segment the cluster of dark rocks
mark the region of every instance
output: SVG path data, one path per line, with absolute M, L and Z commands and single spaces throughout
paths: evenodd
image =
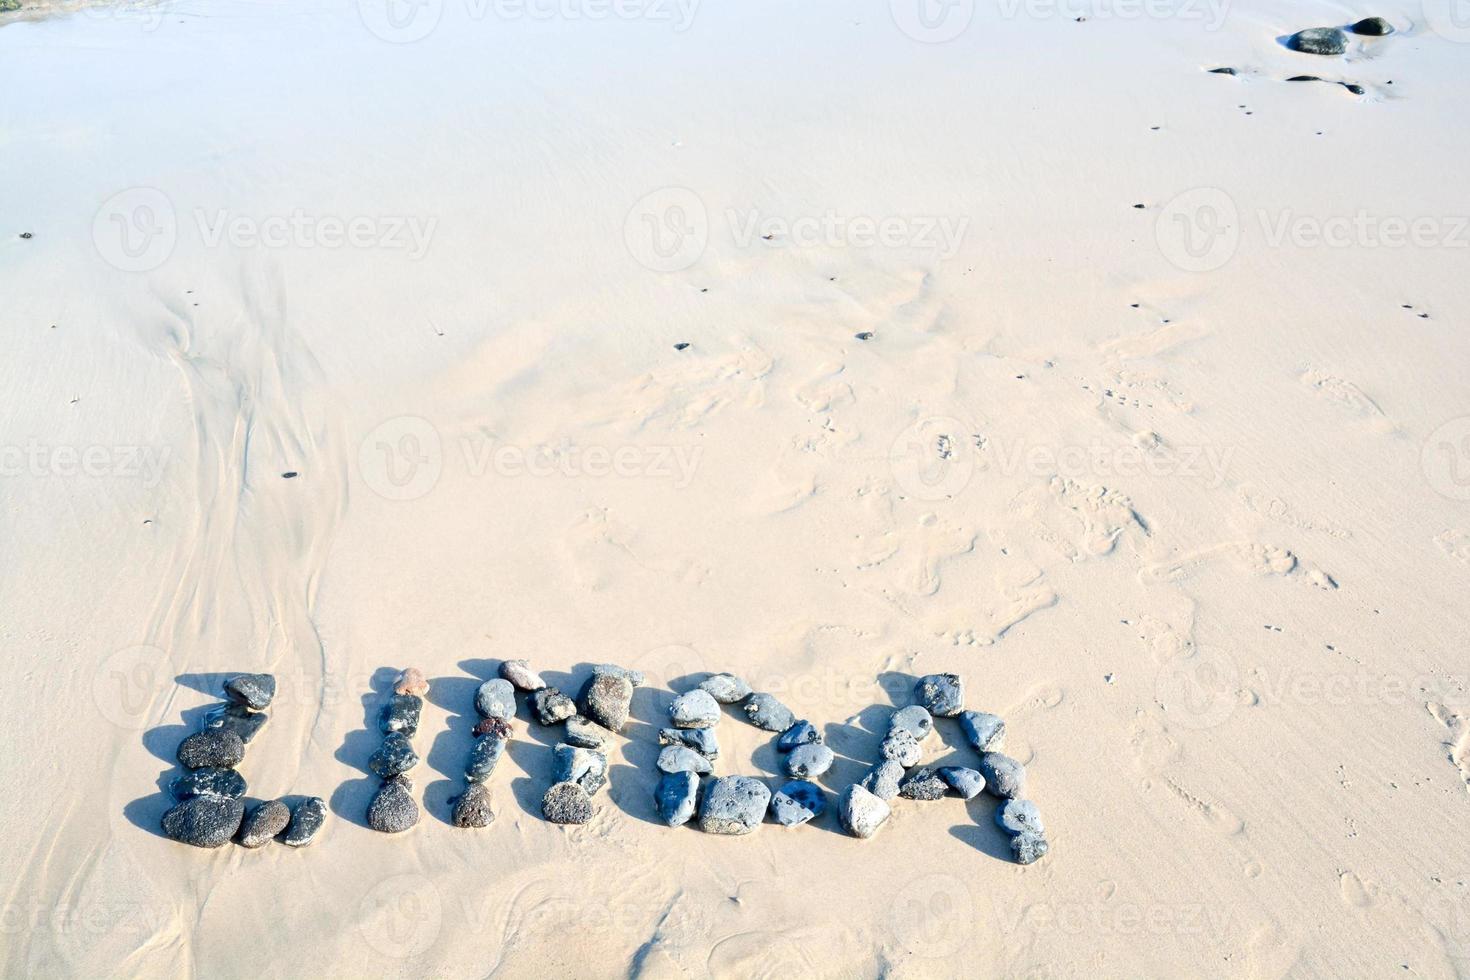
M 379 726 L 384 737 L 381 745 L 368 760 L 368 768 L 382 780 L 368 805 L 366 817 L 369 828 L 384 833 L 401 833 L 417 825 L 421 811 L 413 795 L 414 786 L 409 772 L 421 761 L 411 742 L 419 727 L 425 697 L 430 687 L 421 669 L 410 667 L 401 672 L 394 685 L 394 692 L 380 710 Z
M 466 790 L 453 802 L 452 823 L 461 828 L 484 828 L 494 820 L 494 814 L 487 782 L 500 759 L 505 753 L 512 734 L 512 724 L 516 711 L 515 688 L 511 682 L 503 678 L 493 678 L 482 683 L 475 692 L 474 707 L 479 719 L 473 731 L 475 741 L 464 771 Z
M 576 701 L 546 683 L 523 661 L 509 661 L 501 666 L 502 676 L 519 689 L 531 693 L 532 709 L 539 723 L 545 726 L 564 724 L 563 740 L 553 747 L 553 783 L 542 799 L 542 813 L 549 822 L 565 825 L 580 825 L 591 819 L 595 811 L 593 799 L 608 781 L 608 753 L 614 733 L 621 733 L 629 721 L 634 690 L 645 682 L 643 672 L 610 664 L 597 665 Z
M 325 822 L 326 804 L 320 797 L 309 797 L 290 807 L 282 800 L 262 801 L 247 809 L 243 798 L 248 786 L 236 768 L 244 757 L 245 746 L 257 735 L 268 719 L 266 711 L 276 692 L 275 678 L 268 674 L 243 674 L 229 677 L 224 684 L 225 701 L 206 712 L 203 730 L 185 738 L 177 750 L 177 760 L 186 771 L 171 782 L 169 792 L 176 804 L 164 814 L 161 824 L 166 837 L 198 847 L 216 848 L 233 839 L 245 848 L 259 848 L 274 839 L 294 848 L 311 844 Z
M 1348 33 L 1368 37 L 1382 37 L 1393 33 L 1394 27 L 1382 17 L 1375 16 L 1362 19 L 1344 28 L 1336 27 L 1321 27 L 1309 28 L 1296 32 L 1285 39 L 1285 46 L 1290 50 L 1314 55 L 1333 56 L 1344 54 L 1347 48 Z

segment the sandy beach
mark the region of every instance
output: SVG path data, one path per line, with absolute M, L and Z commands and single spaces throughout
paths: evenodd
M 10 660 L 0 822 L 4 975 L 58 977 L 1445 977 L 1470 976 L 1470 333 L 1470 129 L 1464 125 L 1470 22 L 1449 0 L 1275 4 L 1263 0 L 719 3 L 704 0 L 35 4 L 0 15 L 0 384 L 0 630 Z M 833 750 L 822 816 L 734 837 L 666 825 L 655 805 L 661 730 L 676 696 L 727 670 L 781 700 Z M 993 797 L 894 800 L 882 831 L 863 841 L 844 831 L 837 799 L 870 771 L 922 675 L 959 674 L 967 708 L 1001 716 L 1051 846 L 1035 864 L 1017 864 Z M 575 698 L 600 663 L 643 672 L 587 823 L 563 827 L 542 816 L 563 726 L 542 724 L 523 693 L 489 790 L 494 822 L 467 830 L 450 819 L 475 737 L 477 688 L 514 658 Z M 241 672 L 275 676 L 269 719 L 239 764 L 248 802 L 322 797 L 328 818 L 311 846 L 190 848 L 161 831 L 180 745 Z M 422 816 L 403 834 L 368 827 L 380 711 L 404 667 L 428 676 L 411 789 Z M 714 774 L 787 782 L 774 736 L 724 706 Z M 977 766 L 956 718 L 938 717 L 921 766 Z M 1291 51 L 1290 35 L 1385 18 L 1387 36 L 1345 32 L 1342 54 Z

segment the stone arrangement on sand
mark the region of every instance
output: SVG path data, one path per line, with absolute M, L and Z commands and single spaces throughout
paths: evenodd
M 180 745 L 176 757 L 186 772 L 172 780 L 169 791 L 176 805 L 165 813 L 161 822 L 166 837 L 198 847 L 216 848 L 234 838 L 243 848 L 259 848 L 275 838 L 290 846 L 301 847 L 312 843 L 325 821 L 326 809 L 323 799 L 309 796 L 291 808 L 282 800 L 264 801 L 247 810 L 243 799 L 247 784 L 235 767 L 243 760 L 245 746 L 257 735 L 268 719 L 265 710 L 274 698 L 277 683 L 270 674 L 242 674 L 229 677 L 223 685 L 226 700 L 206 713 L 203 730 L 187 737 Z
M 607 782 L 609 750 L 613 733 L 621 733 L 629 721 L 633 691 L 645 681 L 642 672 L 609 664 L 597 665 L 576 702 L 543 682 L 523 661 L 509 662 L 520 681 L 501 671 L 523 690 L 531 690 L 533 711 L 542 725 L 564 724 L 563 741 L 553 747 L 553 781 L 542 800 L 542 813 L 548 821 L 566 826 L 586 823 L 595 813 L 593 799 Z
M 487 782 L 510 742 L 513 721 L 516 711 L 515 686 L 502 677 L 484 681 L 477 690 L 474 699 L 474 707 L 479 719 L 473 731 L 475 742 L 465 768 L 466 790 L 454 801 L 451 819 L 454 825 L 463 828 L 483 828 L 495 820 Z
M 379 726 L 384 736 L 382 744 L 368 760 L 369 769 L 382 780 L 369 804 L 366 815 L 368 826 L 381 833 L 401 833 L 417 825 L 421 811 L 412 794 L 413 782 L 408 774 L 420 761 L 411 740 L 417 732 L 429 684 L 422 671 L 410 666 L 397 677 L 392 694 L 380 710 Z

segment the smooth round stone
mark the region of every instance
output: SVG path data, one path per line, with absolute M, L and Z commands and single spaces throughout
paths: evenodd
M 584 714 L 593 721 L 614 732 L 622 732 L 629 718 L 634 685 L 627 677 L 615 674 L 594 674 L 583 694 Z
M 772 796 L 769 808 L 771 816 L 778 824 L 788 827 L 799 826 L 821 815 L 826 806 L 825 795 L 816 784 L 803 780 L 795 780 L 785 784 Z
M 371 756 L 368 763 L 370 769 L 380 777 L 386 779 L 408 771 L 418 764 L 419 758 L 407 736 L 399 732 L 393 732 L 385 736 L 383 743 Z
M 535 692 L 548 686 L 538 673 L 532 671 L 527 660 L 520 659 L 503 661 L 499 669 L 500 676 L 508 681 L 518 689 L 525 692 Z
M 236 833 L 244 817 L 244 803 L 239 799 L 225 796 L 203 795 L 189 798 L 163 814 L 161 825 L 164 834 L 173 840 L 203 848 L 215 848 L 227 843 Z
M 674 726 L 681 729 L 703 729 L 712 727 L 719 721 L 720 715 L 719 703 L 707 691 L 696 689 L 677 696 L 670 706 L 670 716 Z
M 682 730 L 674 728 L 664 728 L 659 731 L 659 744 L 664 746 L 681 745 L 690 748 L 712 761 L 719 757 L 719 748 L 715 728 Z
M 740 678 L 730 673 L 718 673 L 710 676 L 699 684 L 699 688 L 707 692 L 722 704 L 733 704 L 742 701 L 751 694 L 751 687 Z
M 779 733 L 785 731 L 795 724 L 797 720 L 792 712 L 774 696 L 764 693 L 756 693 L 749 696 L 745 701 L 742 708 L 748 720 L 757 727 L 767 731 Z
M 1365 36 L 1385 36 L 1393 33 L 1394 29 L 1392 25 L 1382 17 L 1373 16 L 1356 21 L 1350 28 L 1353 33 Z
M 306 847 L 313 842 L 325 823 L 327 812 L 325 801 L 318 797 L 309 797 L 299 802 L 292 810 L 290 821 L 281 839 L 284 844 L 294 847 Z
M 176 757 L 184 768 L 195 769 L 209 767 L 232 768 L 242 761 L 244 753 L 244 745 L 239 736 L 225 729 L 207 729 L 187 737 L 179 746 Z
M 594 795 L 606 782 L 608 761 L 605 754 L 596 750 L 560 743 L 553 748 L 553 783 L 570 782 L 579 785 L 590 795 Z
M 1023 865 L 1029 865 L 1041 859 L 1049 851 L 1049 845 L 1044 835 L 1030 832 L 1011 837 L 1011 846 L 1013 854 L 1017 862 Z
M 573 700 L 554 687 L 544 687 L 535 691 L 532 697 L 532 704 L 539 721 L 544 727 L 563 722 L 577 713 Z
M 516 714 L 515 688 L 510 682 L 502 678 L 496 678 L 485 681 L 477 689 L 474 700 L 475 709 L 482 718 L 496 718 L 508 720 Z
M 261 803 L 253 808 L 245 815 L 237 836 L 237 841 L 241 846 L 251 849 L 263 846 L 284 831 L 290 821 L 291 812 L 284 802 L 277 800 L 272 800 Z
M 926 767 L 915 771 L 904 779 L 900 785 L 900 795 L 908 799 L 924 801 L 938 800 L 944 797 L 948 789 L 946 782 L 940 777 L 936 770 Z
M 960 725 L 967 742 L 979 753 L 1002 751 L 1004 745 L 1006 729 L 1004 720 L 999 716 L 985 712 L 965 711 L 959 717 Z
M 1002 798 L 1015 798 L 1023 795 L 1025 784 L 1025 770 L 1021 763 L 1012 758 L 992 751 L 981 756 L 979 767 L 985 780 L 988 791 L 993 795 Z
M 690 771 L 667 772 L 661 777 L 655 796 L 656 809 L 661 819 L 670 827 L 682 826 L 692 819 L 697 808 L 700 782 L 697 774 Z
M 416 667 L 409 667 L 399 674 L 394 687 L 395 693 L 401 695 L 415 695 L 421 697 L 426 696 L 429 690 L 429 683 L 422 670 Z
M 645 676 L 642 671 L 631 668 L 627 668 L 612 664 L 598 664 L 593 667 L 593 676 L 615 676 L 626 680 L 634 687 L 641 687 L 645 682 Z
M 590 797 L 584 788 L 572 782 L 561 782 L 552 786 L 543 797 L 542 810 L 544 817 L 551 822 L 564 825 L 583 824 L 591 818 L 593 809 Z
M 1304 29 L 1290 36 L 1286 42 L 1286 47 L 1295 51 L 1317 55 L 1342 55 L 1346 49 L 1346 35 L 1337 27 L 1321 27 Z
M 258 711 L 268 707 L 276 693 L 276 681 L 272 674 L 241 674 L 229 678 L 224 685 L 224 692 L 229 699 L 250 709 Z
M 367 822 L 372 829 L 384 833 L 400 833 L 412 828 L 419 820 L 419 806 L 411 795 L 412 783 L 406 775 L 399 775 L 385 781 L 372 798 L 367 811 Z
M 611 735 L 605 728 L 580 715 L 575 715 L 566 720 L 564 738 L 567 743 L 586 748 L 605 750 L 612 744 Z
M 494 818 L 488 788 L 481 783 L 472 783 L 456 801 L 452 811 L 452 821 L 455 826 L 463 828 L 481 828 L 490 825 Z
M 803 745 L 822 742 L 822 736 L 815 727 L 808 721 L 802 719 L 784 731 L 777 740 L 776 747 L 779 752 L 789 752 Z
M 512 736 L 512 728 L 509 720 L 502 718 L 482 718 L 475 726 L 471 733 L 476 737 L 493 736 L 507 742 Z
M 920 704 L 936 717 L 950 717 L 960 714 L 964 706 L 964 687 L 962 679 L 957 674 L 934 674 L 921 677 L 916 686 L 916 693 Z
M 921 705 L 911 705 L 894 712 L 890 719 L 889 731 L 900 730 L 906 731 L 920 742 L 933 732 L 934 726 L 933 718 L 928 710 Z
M 906 768 L 917 765 L 922 757 L 922 749 L 917 739 L 906 730 L 898 729 L 889 733 L 880 745 L 880 755 L 885 759 L 893 761 Z
M 506 749 L 508 741 L 493 734 L 477 737 L 465 769 L 465 780 L 470 783 L 480 783 L 489 778 Z
M 955 794 L 966 800 L 972 799 L 979 795 L 984 789 L 986 784 L 984 778 L 980 772 L 972 768 L 947 766 L 937 769 L 938 774 Z
M 227 702 L 210 709 L 204 717 L 203 729 L 218 729 L 232 732 L 240 738 L 243 744 L 248 744 L 268 721 L 269 715 L 264 712 L 253 711 L 243 705 L 231 702 Z
M 1044 834 L 1044 828 L 1038 808 L 1032 801 L 1021 799 L 1009 799 L 995 810 L 995 821 L 1000 828 L 1013 836 L 1025 833 Z
M 708 774 L 712 772 L 712 763 L 708 758 L 694 750 L 682 745 L 670 745 L 663 748 L 660 752 L 657 762 L 658 769 L 664 773 L 690 772 L 698 774 Z
M 787 756 L 785 767 L 787 774 L 798 779 L 806 779 L 818 777 L 829 770 L 835 759 L 833 751 L 822 743 L 807 743 L 797 747 Z
M 383 733 L 399 732 L 411 738 L 417 731 L 424 701 L 420 696 L 411 694 L 394 694 L 383 707 L 380 717 L 380 728 Z
M 741 835 L 753 832 L 760 826 L 770 802 L 771 790 L 761 781 L 752 777 L 729 776 L 713 779 L 705 790 L 699 816 L 701 829 L 707 833 L 722 835 Z
M 900 791 L 900 784 L 905 775 L 905 769 L 899 762 L 884 759 L 872 767 L 859 783 L 863 788 L 882 800 L 887 801 L 897 797 Z
M 843 827 L 850 835 L 862 839 L 872 838 L 891 814 L 891 808 L 888 803 L 866 790 L 860 785 L 852 784 L 842 793 L 839 805 L 839 816 Z
M 209 795 L 239 798 L 243 796 L 247 788 L 245 779 L 235 769 L 218 767 L 203 767 L 189 771 L 171 780 L 170 793 L 177 803 L 196 796 Z

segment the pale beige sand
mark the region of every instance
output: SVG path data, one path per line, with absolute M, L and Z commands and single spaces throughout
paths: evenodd
M 1470 972 L 1470 815 L 1465 595 L 1470 584 L 1470 280 L 1465 276 L 1466 41 L 1434 10 L 1395 0 L 1374 8 L 1250 3 L 1135 14 L 981 5 L 964 31 L 938 44 L 903 5 L 753 2 L 538 20 L 450 2 L 422 40 L 384 43 L 350 4 L 185 3 L 0 26 L 0 319 L 4 327 L 1 627 L 8 655 L 0 831 L 6 976 L 1449 976 Z M 848 839 L 833 821 L 733 840 L 662 828 L 652 817 L 654 734 L 671 696 L 711 670 L 736 670 L 824 729 L 840 760 L 822 783 L 834 793 L 862 774 L 912 674 L 961 672 L 972 707 L 1004 714 L 1053 844 L 1041 864 L 1013 865 L 987 800 L 904 803 L 874 841 Z M 554 735 L 526 721 L 492 782 L 497 821 L 476 833 L 447 826 L 477 680 L 514 655 L 573 685 L 602 660 L 649 672 L 592 824 L 568 831 L 539 819 Z M 315 847 L 194 851 L 155 833 L 174 750 L 225 672 L 273 670 L 282 693 L 242 767 L 255 797 L 318 793 L 334 811 Z M 420 664 L 434 682 L 419 741 L 422 824 L 398 839 L 362 827 L 370 717 L 387 668 Z M 1401 31 L 1330 60 L 1285 52 L 1277 34 L 1385 14 Z M 727 716 L 721 772 L 773 774 L 769 739 Z M 365 219 L 358 244 L 323 247 L 321 219 Z M 1430 219 L 1418 244 L 1385 244 L 1392 220 Z M 1280 80 L 1299 72 L 1361 83 L 1366 93 Z M 928 759 L 971 759 L 951 727 Z M 1333 246 L 1306 237 L 1364 212 Z M 527 469 L 539 446 L 555 449 L 557 467 Z

